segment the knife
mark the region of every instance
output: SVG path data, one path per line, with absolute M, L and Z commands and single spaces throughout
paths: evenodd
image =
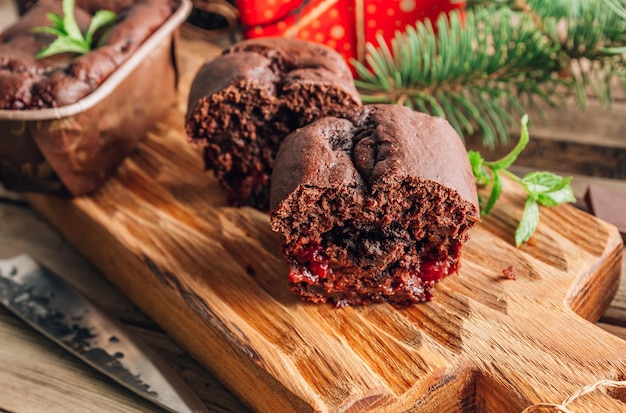
M 181 413 L 207 413 L 208 411 L 200 399 L 174 371 L 148 347 L 125 331 L 120 323 L 112 319 L 91 301 L 51 271 L 24 254 L 7 260 L 0 260 L 0 302 L 30 325 L 93 367 L 137 394 L 170 412 Z

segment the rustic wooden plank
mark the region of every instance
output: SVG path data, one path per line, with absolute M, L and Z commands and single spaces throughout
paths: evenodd
M 6 258 L 26 252 L 57 273 L 63 274 L 64 278 L 87 296 L 94 297 L 96 302 L 115 316 L 124 318 L 126 322 L 136 325 L 142 325 L 147 328 L 158 329 L 157 325 L 120 294 L 99 272 L 94 266 L 82 257 L 70 246 L 63 239 L 60 234 L 54 231 L 26 205 L 15 205 L 7 202 L 0 204 L 0 238 L 3 242 L 0 248 L 0 256 Z M 91 280 L 87 284 L 84 280 Z
M 528 110 L 531 121 L 530 131 L 531 139 L 527 147 L 518 158 L 516 165 L 537 169 L 548 170 L 553 169 L 556 164 L 563 173 L 626 180 L 626 122 L 626 103 L 618 100 L 609 108 L 605 107 L 596 100 L 590 99 L 584 111 L 577 107 L 573 99 L 567 99 L 562 107 L 556 108 L 540 103 L 538 110 Z M 492 149 L 484 147 L 479 136 L 467 137 L 466 144 L 469 149 L 478 150 L 488 159 L 497 159 L 512 149 L 519 135 L 519 130 L 511 130 L 511 141 L 505 145 L 499 145 Z
M 626 327 L 626 282 L 622 282 L 610 307 L 606 310 L 601 319 L 602 322 L 617 326 Z M 622 274 L 626 274 L 626 264 L 622 263 Z
M 552 107 L 540 103 L 537 110 L 528 109 L 529 116 L 532 120 L 531 130 L 533 136 L 538 136 L 542 139 L 583 144 L 589 144 L 617 148 L 626 148 L 626 125 L 623 120 L 626 119 L 626 102 L 619 100 L 615 102 L 609 107 L 603 105 L 597 100 L 590 98 L 584 109 L 578 108 L 573 98 L 568 98 L 561 107 Z M 614 85 L 617 91 L 618 85 Z
M 557 165 L 560 170 L 565 173 L 626 180 L 626 148 L 612 147 L 596 144 L 580 143 L 562 140 L 544 139 L 543 135 L 533 134 L 526 148 L 519 156 L 516 165 L 543 170 L 551 170 Z M 516 142 L 513 138 L 508 145 L 500 145 L 492 150 L 485 149 L 477 138 L 471 138 L 465 143 L 469 149 L 478 150 L 486 159 L 498 159 L 510 151 Z

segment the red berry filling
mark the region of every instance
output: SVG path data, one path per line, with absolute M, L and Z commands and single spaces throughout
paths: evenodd
M 419 277 L 425 282 L 437 282 L 446 276 L 454 272 L 458 271 L 459 262 L 457 259 L 460 253 L 460 244 L 455 244 L 450 247 L 450 251 L 447 253 L 435 251 L 432 252 L 425 257 L 420 264 Z M 453 259 L 454 264 L 450 263 Z
M 439 259 L 431 259 L 424 261 L 420 264 L 420 271 L 419 275 L 421 279 L 425 282 L 431 281 L 436 282 L 444 277 L 449 274 L 450 264 L 446 257 Z
M 299 247 L 293 255 L 298 264 L 299 271 L 291 271 L 289 275 L 290 281 L 294 283 L 303 282 L 311 284 L 318 283 L 322 280 L 327 279 L 331 271 L 328 258 L 323 252 L 321 246 L 317 243 L 309 243 Z
M 329 256 L 325 253 L 325 249 L 317 242 L 295 244 L 292 250 L 289 278 L 292 289 L 315 302 L 330 302 L 340 306 L 346 303 L 355 304 L 388 300 L 398 307 L 403 307 L 418 301 L 427 301 L 431 299 L 431 290 L 438 281 L 459 269 L 458 259 L 461 245 L 453 243 L 443 250 L 437 247 L 424 251 L 419 263 L 404 267 L 391 265 L 379 274 L 368 273 L 366 268 L 362 272 L 353 268 L 345 270 L 341 267 L 335 271 L 331 268 L 339 264 L 332 264 Z M 352 284 L 348 281 L 356 277 L 362 277 Z

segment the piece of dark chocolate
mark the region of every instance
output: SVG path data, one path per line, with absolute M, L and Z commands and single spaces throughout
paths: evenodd
M 595 216 L 616 226 L 622 237 L 626 242 L 626 192 L 608 188 L 597 184 L 593 184 L 588 187 L 585 196 L 585 200 L 587 204 L 589 211 Z

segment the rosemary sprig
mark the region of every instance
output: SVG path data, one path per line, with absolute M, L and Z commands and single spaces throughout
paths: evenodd
M 93 16 L 85 36 L 81 31 L 75 18 L 74 10 L 75 0 L 63 0 L 62 6 L 63 16 L 56 13 L 48 13 L 47 17 L 53 26 L 37 27 L 31 30 L 36 33 L 46 33 L 58 36 L 55 40 L 36 55 L 36 58 L 43 58 L 55 54 L 69 52 L 81 54 L 87 53 L 93 49 L 93 36 L 97 30 L 111 23 L 115 20 L 116 16 L 114 12 L 107 10 L 99 10 Z
M 548 206 L 556 206 L 560 204 L 575 201 L 572 188 L 569 184 L 572 177 L 564 178 L 550 172 L 532 172 L 520 178 L 507 170 L 515 161 L 529 141 L 528 125 L 528 116 L 524 115 L 521 120 L 521 129 L 520 138 L 516 145 L 507 155 L 496 161 L 486 161 L 477 151 L 468 151 L 471 166 L 479 186 L 490 187 L 490 194 L 486 202 L 481 198 L 481 216 L 487 215 L 494 207 L 502 191 L 502 184 L 500 173 L 521 184 L 527 193 L 523 214 L 515 233 L 516 247 L 527 241 L 535 231 L 539 220 L 539 205 Z

